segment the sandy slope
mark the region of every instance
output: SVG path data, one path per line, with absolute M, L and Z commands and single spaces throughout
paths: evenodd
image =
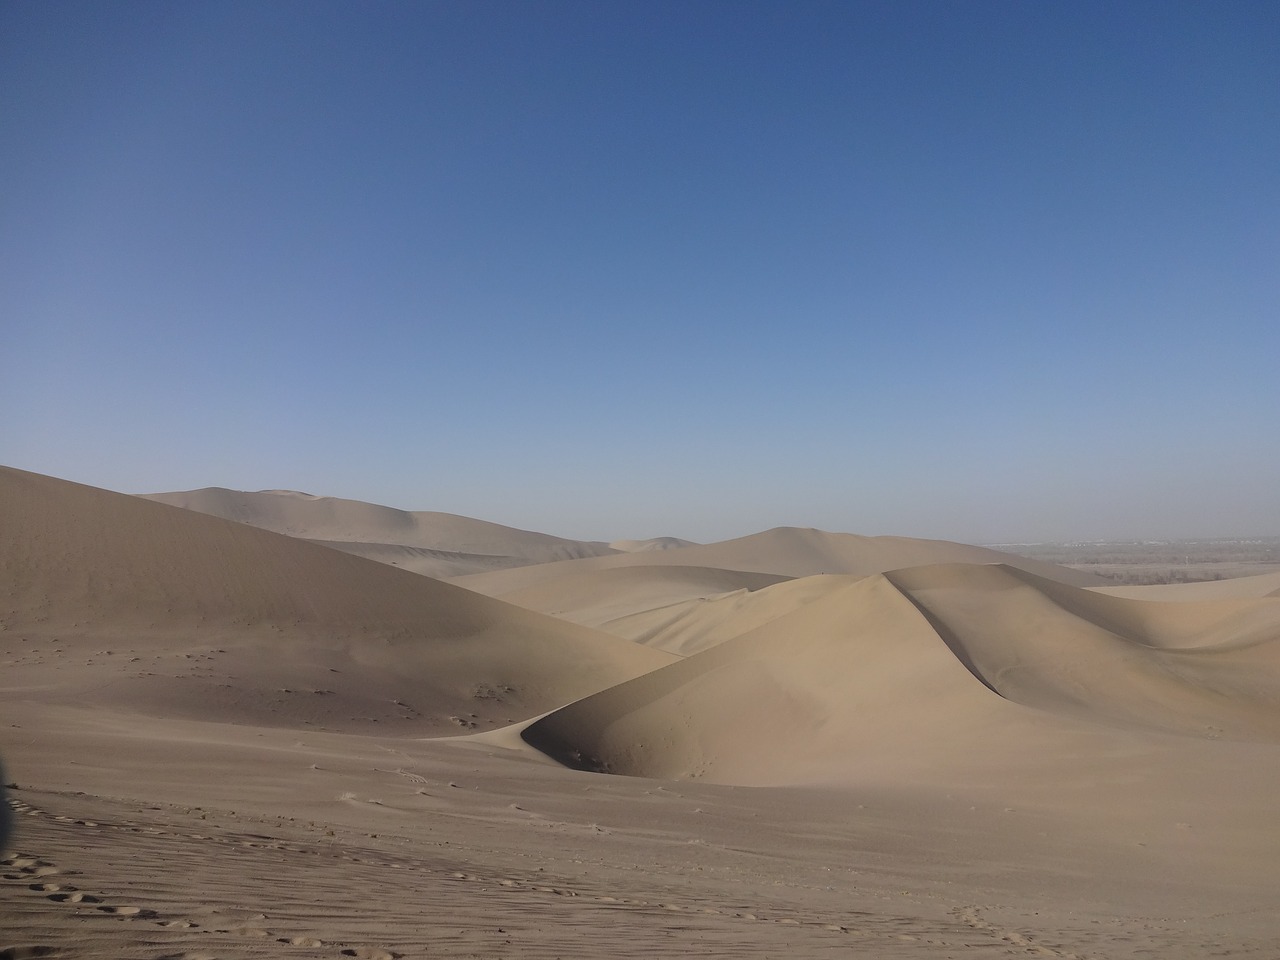
M 646 606 L 636 602 L 634 611 L 615 617 L 601 617 L 592 625 L 615 635 L 687 657 L 732 638 L 753 631 L 845 586 L 850 578 L 832 575 L 816 575 L 782 581 L 752 590 L 746 587 L 720 593 L 709 593 L 661 605 Z M 584 612 L 576 609 L 561 615 L 573 620 Z M 634 601 L 641 599 L 631 593 L 623 595 Z M 517 595 L 514 599 L 523 605 L 524 601 Z M 632 568 L 628 572 L 640 572 L 641 568 Z
M 7 643 L 20 655 L 0 682 L 9 698 L 50 685 L 68 703 L 92 695 L 95 701 L 154 713 L 270 723 L 315 723 L 336 729 L 390 722 L 403 734 L 504 722 L 529 716 L 665 663 L 666 655 L 433 581 L 277 534 L 184 510 L 5 468 L 0 471 L 0 549 L 6 576 L 0 584 L 0 623 Z

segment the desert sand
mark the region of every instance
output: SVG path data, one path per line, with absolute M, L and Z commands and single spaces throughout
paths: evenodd
M 1274 957 L 1280 954 L 1280 838 L 1274 803 L 1280 780 L 1280 583 L 1274 577 L 1161 587 L 1101 587 L 1087 574 L 968 545 L 783 528 L 713 545 L 674 539 L 585 543 L 462 518 L 284 492 L 197 491 L 139 498 L 0 467 L 0 745 L 15 831 L 0 867 L 0 957 L 118 958 L 669 957 L 1129 958 Z

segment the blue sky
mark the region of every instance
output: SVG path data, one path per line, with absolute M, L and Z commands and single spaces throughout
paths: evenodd
M 1068 538 L 1280 535 L 1280 5 L 1270 2 L 429 3 L 16 2 L 0 5 L 0 462 L 122 491 L 286 488 L 473 516 L 574 537 L 731 537 L 782 524 L 983 542 Z

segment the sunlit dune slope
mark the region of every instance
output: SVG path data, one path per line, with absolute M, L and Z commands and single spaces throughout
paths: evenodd
M 1125 777 L 1123 757 L 1155 749 L 1167 758 L 1212 738 L 1280 741 L 1280 606 L 1270 600 L 1174 611 L 1082 591 L 1002 566 L 952 565 L 899 571 L 850 581 L 778 619 L 672 665 L 586 698 L 532 724 L 523 733 L 528 742 L 568 765 L 634 775 L 707 778 L 721 782 L 755 784 L 810 782 L 910 782 L 915 778 L 979 785 L 988 774 L 1084 778 L 1100 762 L 1112 777 Z
M 312 723 L 335 729 L 366 727 L 390 734 L 450 732 L 528 717 L 662 665 L 672 659 L 666 654 L 474 594 L 436 581 L 260 529 L 142 499 L 0 467 L 0 640 L 13 658 L 0 679 L 4 695 L 89 702 L 147 713 L 275 724 Z
M 855 578 L 833 575 L 815 575 L 785 581 L 754 591 L 742 589 L 720 595 L 688 600 L 668 606 L 646 610 L 600 624 L 599 628 L 619 636 L 687 657 L 733 638 L 754 631 L 846 586 Z
M 844 588 L 854 578 L 832 575 L 816 575 L 808 577 L 782 580 L 754 589 L 745 586 L 718 594 L 710 591 L 694 597 L 660 605 L 645 604 L 643 595 L 629 594 L 636 611 L 615 617 L 599 616 L 588 624 L 618 636 L 684 656 L 689 656 L 729 639 L 755 630 L 837 590 Z M 620 606 L 602 606 L 585 608 L 586 612 L 616 613 Z M 612 573 L 657 572 L 663 568 L 623 568 Z M 574 618 L 582 614 L 583 610 L 576 609 L 558 615 Z M 749 577 L 758 575 L 721 573 L 731 576 Z M 517 594 L 515 598 L 523 605 L 526 601 Z M 685 568 L 665 568 L 676 572 Z M 530 589 L 540 590 L 545 584 Z
M 980 547 L 945 541 L 892 537 L 875 537 L 784 527 L 728 541 L 653 552 L 633 553 L 571 560 L 452 578 L 452 582 L 491 596 L 505 596 L 555 578 L 620 567 L 666 565 L 708 568 L 799 577 L 825 573 L 836 574 L 869 575 L 899 568 L 940 563 L 1004 563 L 1073 585 L 1090 586 L 1106 582 L 1092 574 Z
M 790 579 L 779 575 L 669 565 L 620 567 L 569 573 L 502 596 L 504 601 L 601 629 L 607 624 L 640 612 L 668 609 L 686 602 L 730 593 L 755 591 Z

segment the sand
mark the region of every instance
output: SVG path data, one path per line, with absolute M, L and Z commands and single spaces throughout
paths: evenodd
M 786 530 L 705 546 L 674 541 L 563 560 L 529 558 L 546 536 L 484 525 L 486 555 L 522 561 L 485 577 L 520 606 L 312 542 L 331 532 L 300 522 L 291 534 L 18 471 L 0 470 L 0 742 L 16 829 L 0 869 L 0 957 L 136 958 L 651 957 L 1124 958 L 1275 957 L 1279 940 L 1280 838 L 1273 807 L 1280 776 L 1280 598 L 1267 583 L 1214 583 L 1211 589 L 1093 589 L 1069 572 L 959 545 Z M 390 536 L 385 509 L 338 501 L 349 542 L 468 553 L 473 542 Z
M 572 540 L 446 513 L 426 511 L 411 512 L 374 504 L 283 490 L 246 492 L 214 487 L 197 490 L 143 495 L 147 499 L 293 536 L 435 577 L 447 577 L 533 563 L 615 554 L 629 549 L 640 550 L 661 547 L 661 543 L 640 541 L 615 544 Z

